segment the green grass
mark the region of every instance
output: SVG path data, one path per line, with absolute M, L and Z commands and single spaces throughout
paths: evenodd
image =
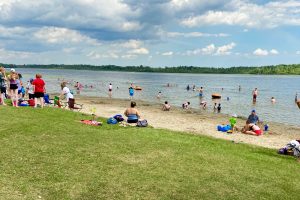
M 300 186 L 300 166 L 293 157 L 281 156 L 274 150 L 205 137 L 164 130 L 149 128 L 123 127 L 105 124 L 99 128 L 80 124 L 78 120 L 91 118 L 78 113 L 52 108 L 41 109 L 4 107 L 0 106 L 0 199 L 231 199 L 294 199 L 299 196 Z

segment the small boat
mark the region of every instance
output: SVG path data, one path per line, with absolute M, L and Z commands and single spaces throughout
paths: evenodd
M 142 90 L 142 87 L 138 86 L 134 86 L 136 87 L 133 89 L 138 90 Z
M 217 93 L 213 93 L 215 94 L 212 94 L 212 99 L 221 99 L 221 95 Z

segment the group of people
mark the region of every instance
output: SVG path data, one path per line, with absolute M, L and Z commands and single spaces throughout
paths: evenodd
M 45 83 L 43 79 L 41 74 L 36 74 L 36 75 L 35 79 L 30 79 L 30 80 L 27 85 L 25 90 L 22 80 L 22 76 L 21 74 L 16 72 L 16 70 L 12 68 L 10 71 L 10 73 L 6 73 L 6 71 L 4 67 L 0 67 L 0 85 L 1 89 L 0 102 L 1 105 L 6 105 L 5 100 L 5 99 L 10 98 L 12 101 L 12 106 L 17 107 L 19 107 L 19 100 L 23 99 L 26 93 L 28 94 L 28 99 L 33 99 L 35 103 L 35 107 L 37 106 L 37 102 L 39 99 L 41 107 L 45 106 L 44 105 L 44 93 L 46 92 L 45 87 Z

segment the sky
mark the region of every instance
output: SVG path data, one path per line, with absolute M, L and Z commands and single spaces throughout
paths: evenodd
M 300 0 L 280 0 L 276 1 L 260 0 L 144 0 L 137 1 L 131 0 L 0 0 L 0 62 L 15 64 L 80 64 L 103 65 L 111 64 L 124 66 L 131 65 L 143 65 L 157 67 L 186 65 L 187 66 L 219 67 L 272 65 L 279 64 L 300 64 Z

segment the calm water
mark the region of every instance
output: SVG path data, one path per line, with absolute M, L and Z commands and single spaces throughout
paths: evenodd
M 36 73 L 41 73 L 47 85 L 47 92 L 51 93 L 60 91 L 58 78 L 67 80 L 71 82 L 78 81 L 85 85 L 93 85 L 94 88 L 83 89 L 81 93 L 83 95 L 106 97 L 108 96 L 108 86 L 111 82 L 113 86 L 113 97 L 120 98 L 128 98 L 128 88 L 131 82 L 142 87 L 142 91 L 137 91 L 134 98 L 149 101 L 158 101 L 156 97 L 160 90 L 164 96 L 160 101 L 168 100 L 173 106 L 180 106 L 183 102 L 187 101 L 191 102 L 192 107 L 200 109 L 199 102 L 198 92 L 188 91 L 184 88 L 189 84 L 191 87 L 194 83 L 197 87 L 204 86 L 204 100 L 208 102 L 207 110 L 212 112 L 213 102 L 211 98 L 211 93 L 220 93 L 222 96 L 221 105 L 222 103 L 222 113 L 231 114 L 235 113 L 240 116 L 248 116 L 252 109 L 256 109 L 259 116 L 264 122 L 272 121 L 295 125 L 300 125 L 300 110 L 294 102 L 296 92 L 300 93 L 300 76 L 281 76 L 247 75 L 219 75 L 197 74 L 174 74 L 140 73 L 113 72 L 91 71 L 61 70 L 36 69 L 17 69 L 23 76 L 24 83 Z M 252 102 L 252 91 L 256 86 L 259 91 L 256 106 Z M 278 103 L 273 105 L 270 100 L 273 95 Z M 177 86 L 171 87 L 164 87 L 169 83 Z M 239 93 L 238 86 L 241 85 L 242 90 Z M 70 89 L 74 88 L 69 85 Z M 226 98 L 229 97 L 229 102 Z

